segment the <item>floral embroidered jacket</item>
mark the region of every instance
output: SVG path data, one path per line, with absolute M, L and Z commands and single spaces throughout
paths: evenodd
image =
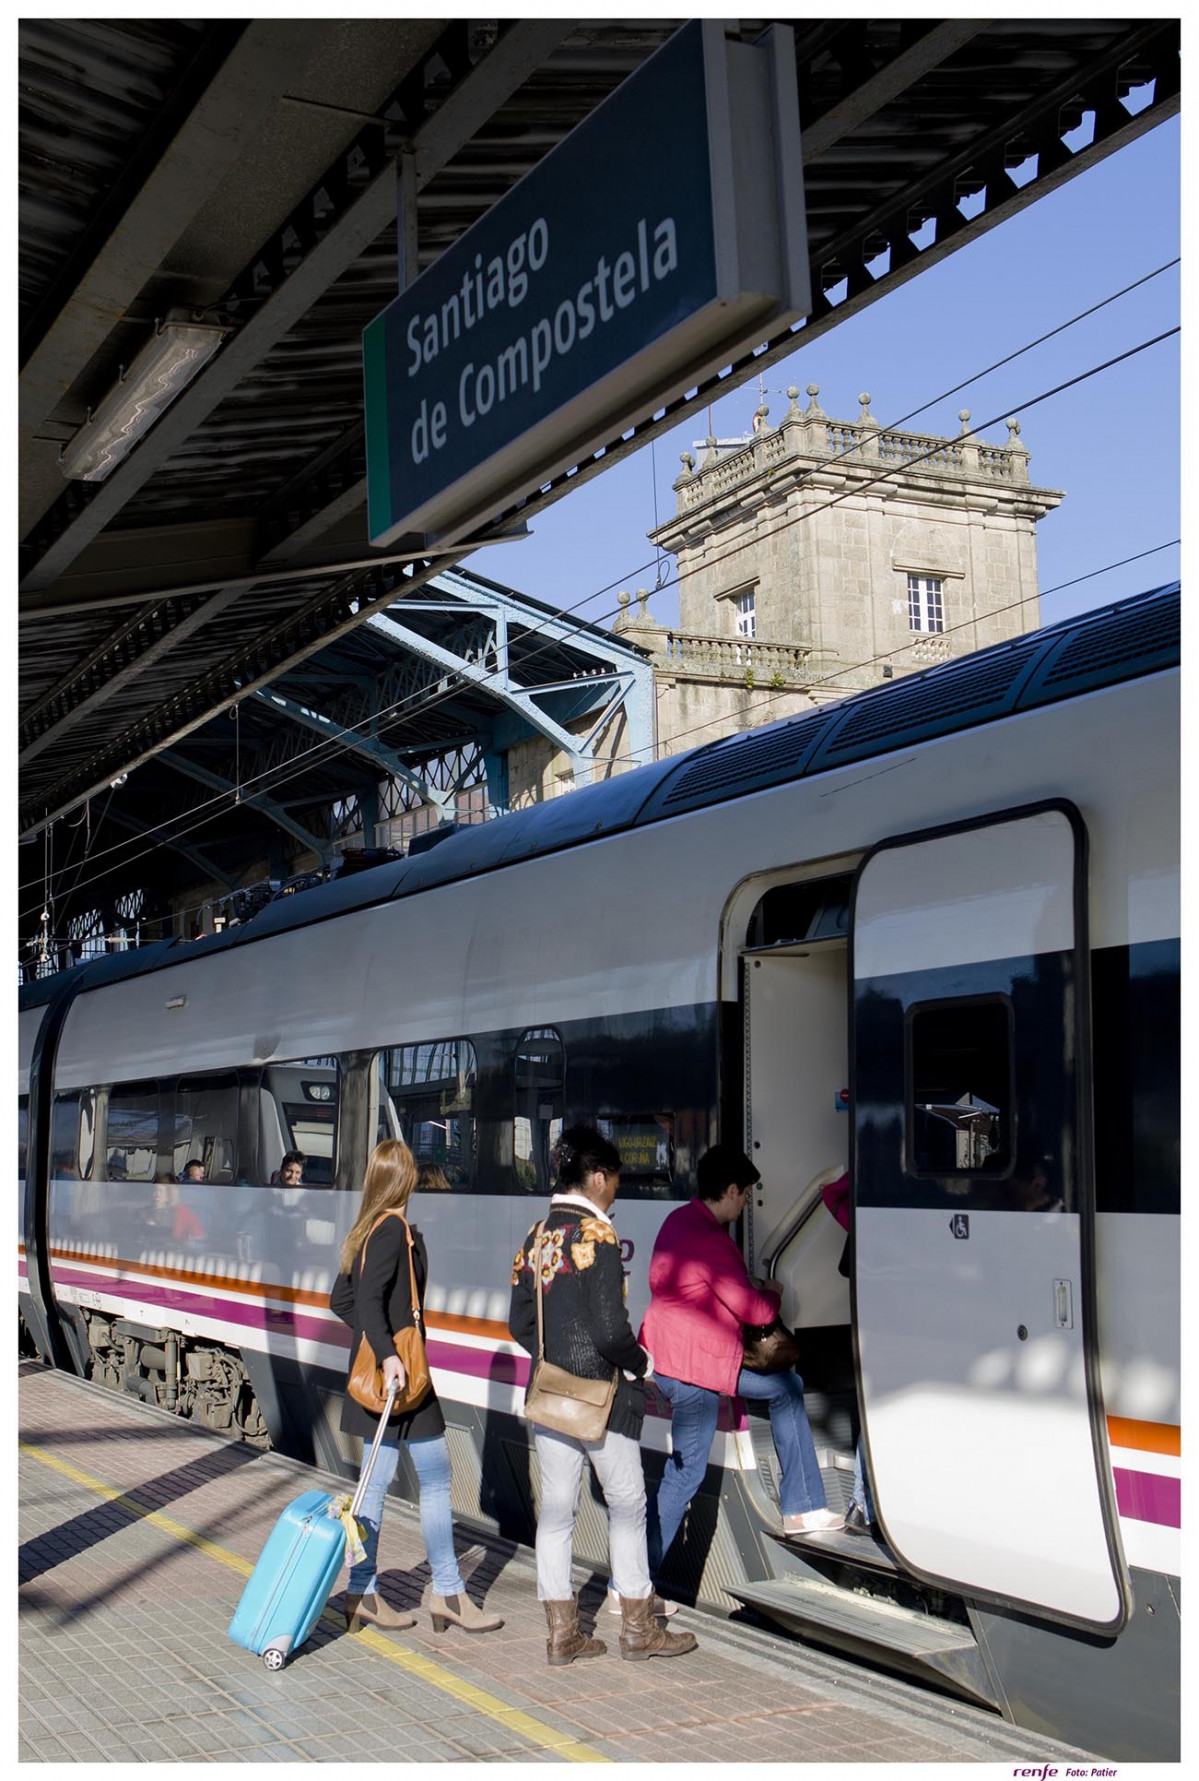
M 621 1370 L 608 1426 L 610 1430 L 639 1440 L 645 1411 L 645 1393 L 639 1381 L 647 1370 L 648 1356 L 633 1335 L 624 1302 L 624 1280 L 619 1242 L 611 1222 L 596 1210 L 589 1213 L 583 1199 L 556 1195 L 546 1216 L 541 1261 L 545 1358 L 579 1377 L 607 1379 L 614 1368 Z M 535 1357 L 537 1346 L 537 1311 L 532 1260 L 538 1226 L 534 1225 L 514 1260 L 509 1325 L 511 1337 Z M 622 1376 L 627 1371 L 637 1376 L 632 1383 Z

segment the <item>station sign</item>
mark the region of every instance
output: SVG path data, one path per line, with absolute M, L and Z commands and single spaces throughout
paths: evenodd
M 721 22 L 701 19 L 682 28 L 374 320 L 363 333 L 369 541 L 379 547 L 407 534 L 446 544 L 466 538 L 503 510 L 807 312 L 810 295 L 792 30 L 776 24 L 752 45 L 726 40 Z

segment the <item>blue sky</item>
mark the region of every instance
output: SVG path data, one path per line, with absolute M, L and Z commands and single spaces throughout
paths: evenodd
M 780 421 L 789 385 L 820 384 L 820 404 L 831 417 L 854 419 L 859 391 L 870 391 L 875 418 L 884 426 L 1168 261 L 1180 252 L 1179 122 L 1166 122 L 765 372 L 771 425 Z M 976 425 L 996 416 L 1019 414 L 1033 483 L 1067 492 L 1065 501 L 1037 529 L 1043 624 L 1155 586 L 1179 575 L 1177 546 L 1053 595 L 1051 587 L 1179 537 L 1180 338 L 1176 336 L 1034 408 L 1023 405 L 1042 392 L 1177 325 L 1181 298 L 1177 266 L 909 423 L 913 430 L 956 435 L 959 409 L 968 407 Z M 647 534 L 656 508 L 662 520 L 672 513 L 679 454 L 707 432 L 706 416 L 700 415 L 563 498 L 533 521 L 530 540 L 476 552 L 464 564 L 546 602 L 606 623 L 616 608 L 615 593 L 596 590 L 654 585 Z M 746 434 L 759 397 L 756 381 L 727 396 L 713 408 L 714 429 L 722 438 Z M 677 595 L 669 585 L 653 598 L 650 609 L 664 624 L 677 620 Z M 1007 443 L 1002 423 L 983 432 L 989 443 Z

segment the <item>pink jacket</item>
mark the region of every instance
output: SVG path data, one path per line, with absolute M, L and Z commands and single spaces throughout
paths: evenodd
M 638 1339 L 651 1352 L 655 1373 L 725 1394 L 735 1393 L 743 1355 L 742 1324 L 768 1325 L 778 1314 L 778 1299 L 772 1294 L 758 1291 L 751 1283 L 744 1260 L 730 1232 L 717 1221 L 704 1203 L 694 1198 L 670 1214 L 659 1231 L 649 1268 L 651 1299 Z

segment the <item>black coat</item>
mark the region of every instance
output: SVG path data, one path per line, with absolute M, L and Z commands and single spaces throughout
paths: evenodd
M 545 1221 L 547 1241 L 542 1261 L 549 1278 L 542 1291 L 545 1359 L 580 1378 L 609 1379 L 618 1368 L 618 1382 L 607 1428 L 639 1441 L 645 1412 L 645 1389 L 640 1382 L 649 1358 L 632 1333 L 624 1302 L 624 1281 L 619 1242 L 610 1222 L 591 1216 L 578 1201 L 566 1204 L 554 1200 Z M 508 1329 L 513 1339 L 535 1357 L 537 1350 L 537 1298 L 531 1259 L 536 1239 L 535 1226 L 515 1257 Z M 634 1382 L 624 1379 L 625 1370 L 636 1375 Z
M 399 1216 L 388 1216 L 374 1230 L 356 1256 L 351 1271 L 339 1275 L 330 1294 L 330 1308 L 353 1330 L 347 1378 L 363 1336 L 380 1362 L 394 1352 L 393 1333 L 413 1323 L 405 1221 Z M 417 1407 L 392 1418 L 390 1425 L 405 1440 L 430 1439 L 445 1432 L 445 1420 L 433 1386 Z M 352 1399 L 347 1391 L 343 1401 L 340 1424 L 343 1433 L 372 1439 L 378 1426 L 378 1417 Z M 421 1233 L 412 1227 L 413 1257 L 422 1321 L 428 1269 L 426 1248 Z

